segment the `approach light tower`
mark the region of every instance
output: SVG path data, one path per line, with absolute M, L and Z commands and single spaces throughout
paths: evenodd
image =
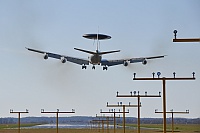
M 17 113 L 18 115 L 18 133 L 20 133 L 20 118 L 21 114 L 28 113 L 29 113 L 28 109 L 25 110 L 27 111 L 13 111 L 13 109 L 10 109 L 10 113 Z
M 133 80 L 147 80 L 145 81 L 151 80 L 156 81 L 161 80 L 163 85 L 162 84 L 163 88 L 163 132 L 166 133 L 166 81 L 169 80 L 195 80 L 195 73 L 193 72 L 192 74 L 193 76 L 189 78 L 176 78 L 176 74 L 175 72 L 173 73 L 174 77 L 170 78 L 168 78 L 164 77 L 160 78 L 161 73 L 159 72 L 157 72 L 157 76 L 159 77 L 155 78 L 155 74 L 153 71 L 152 76 L 154 77 L 150 78 L 136 78 L 136 73 L 132 74 L 134 75 Z
M 64 112 L 60 112 L 58 108 L 57 111 L 52 112 L 48 111 L 44 111 L 44 109 L 41 109 L 41 113 L 49 113 L 47 114 L 52 113 L 56 114 L 56 129 L 57 133 L 58 133 L 58 114 L 59 114 L 63 113 L 61 114 L 71 113 L 75 113 L 75 110 L 73 108 L 72 111 Z
M 171 113 L 172 119 L 172 123 L 171 121 L 172 125 L 172 133 L 174 133 L 174 119 L 173 115 L 176 114 L 189 114 L 189 110 L 184 111 L 186 112 L 178 111 L 179 112 L 173 111 L 173 109 L 168 112 L 165 113 Z M 164 112 L 159 112 L 156 108 L 155 110 L 155 113 L 162 113 Z
M 174 33 L 174 37 L 173 42 L 200 42 L 200 38 L 192 38 L 183 39 L 179 39 L 175 38 L 177 37 L 177 32 L 179 31 L 175 30 L 172 32 Z
M 161 92 L 159 92 L 159 95 L 148 95 L 146 91 L 144 95 L 139 94 L 139 90 L 138 93 L 136 91 L 132 92 L 131 90 L 130 95 L 119 95 L 119 92 L 117 92 L 117 96 L 115 97 L 121 97 L 130 98 L 128 97 L 132 98 L 136 97 L 138 102 L 138 122 L 137 120 L 138 126 L 138 130 L 137 128 L 138 132 L 139 133 L 140 133 L 140 107 L 141 101 L 140 103 L 140 98 L 144 98 L 151 97 L 149 98 L 156 97 L 161 97 Z
M 102 121 L 105 117 L 107 119 L 105 120 L 107 124 L 107 132 L 109 133 L 109 122 L 114 120 L 110 120 L 110 118 L 113 119 L 113 116 L 104 116 L 106 115 L 102 116 L 98 116 L 96 113 L 96 118 L 100 118 L 98 119 L 102 118 Z M 104 124 L 104 123 L 102 123 L 102 129 L 105 129 L 103 128 Z M 102 122 L 104 122 L 103 120 Z M 104 132 L 104 131 L 103 130 L 103 132 Z
M 128 107 L 138 107 L 138 105 L 132 105 L 131 106 L 130 101 L 128 105 L 122 104 L 122 102 L 119 103 L 119 101 L 117 105 L 109 105 L 107 101 L 107 107 L 122 107 L 123 109 L 123 125 L 124 133 L 125 133 L 125 112 L 126 114 L 125 108 Z M 140 104 L 140 106 L 141 106 L 141 105 Z M 129 111 L 128 110 L 128 112 L 129 112 Z
M 120 118 L 121 117 L 116 117 L 116 114 L 125 113 L 129 113 L 129 111 L 125 112 L 123 112 L 119 110 L 120 111 L 115 111 L 115 108 L 114 110 L 112 109 L 110 110 L 109 108 L 109 111 L 104 111 L 100 110 L 100 113 L 104 113 L 107 114 L 105 113 L 112 114 L 113 114 L 114 122 L 114 133 L 116 132 L 116 118 Z
M 102 132 L 104 132 L 104 124 L 106 121 L 107 125 L 107 133 L 108 131 L 108 122 L 111 121 L 113 120 L 111 120 L 105 119 L 107 120 L 103 119 L 100 120 L 100 117 L 98 121 L 97 119 L 90 121 L 93 122 L 97 122 L 99 126 L 99 133 L 100 131 L 100 123 L 102 123 Z

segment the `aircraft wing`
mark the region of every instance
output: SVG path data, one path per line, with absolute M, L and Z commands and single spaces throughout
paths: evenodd
M 67 61 L 77 64 L 82 65 L 89 65 L 89 61 L 85 59 L 78 58 L 72 57 L 66 56 L 68 57 L 64 57 L 68 60 Z
M 144 65 L 148 63 L 147 62 L 146 60 L 150 59 L 163 58 L 164 58 L 164 54 L 163 56 L 158 56 L 146 57 L 134 58 L 124 59 L 114 60 L 110 60 L 102 59 L 101 64 L 103 66 L 111 66 L 123 64 L 125 66 L 127 66 L 129 61 L 129 63 L 135 63 L 142 62 Z
M 53 53 L 49 52 L 42 51 L 29 48 L 25 48 L 30 51 L 39 53 L 44 54 L 44 59 L 47 59 L 49 57 L 57 59 L 59 59 L 63 62 L 61 63 L 65 63 L 66 60 L 73 63 L 81 65 L 89 65 L 89 61 L 88 60 L 74 57 L 67 56 Z
M 144 62 L 146 59 L 153 59 L 160 58 L 164 58 L 165 55 L 161 55 L 163 56 L 157 56 L 147 57 L 133 58 L 127 60 L 131 62 L 130 63 Z
M 118 60 L 108 60 L 105 59 L 101 60 L 101 65 L 104 66 L 111 66 L 123 64 L 125 60 L 124 59 Z

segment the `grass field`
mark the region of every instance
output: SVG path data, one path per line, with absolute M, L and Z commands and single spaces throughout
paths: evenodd
M 59 133 L 98 133 L 99 131 L 95 129 L 59 129 Z M 21 132 L 19 133 L 56 133 L 56 130 L 54 129 L 21 129 Z M 14 129 L 2 129 L 1 131 L 0 129 L 0 133 L 18 133 L 18 130 Z M 158 133 L 162 133 L 162 131 L 154 130 L 141 130 L 141 133 L 153 133 L 157 132 Z M 137 133 L 137 130 L 126 130 L 126 133 Z M 180 131 L 180 133 L 196 133 L 198 132 L 192 131 Z M 123 130 L 122 129 L 118 129 L 117 128 L 116 133 L 123 133 Z M 113 133 L 113 129 L 112 131 L 110 128 L 109 133 Z M 107 132 L 105 129 L 104 132 Z M 100 132 L 102 132 L 101 130 Z
M 185 132 L 191 131 L 196 132 L 200 132 L 200 124 L 186 124 L 188 125 L 184 124 L 175 124 L 174 127 L 174 131 L 187 131 Z M 140 124 L 141 128 L 147 128 L 154 129 L 158 129 L 162 130 L 163 126 L 162 124 L 141 124 L 141 126 Z M 171 131 L 171 124 L 167 124 L 167 130 L 170 131 Z M 137 127 L 137 126 L 136 124 L 132 125 L 128 125 L 127 123 L 127 126 L 132 126 Z
M 200 133 L 200 125 L 194 124 L 192 124 L 184 125 L 179 124 L 174 126 L 176 132 L 185 133 Z M 141 133 L 153 133 L 158 132 L 156 133 L 162 132 L 162 124 L 143 124 L 142 123 L 141 128 L 149 128 L 148 130 L 146 129 L 141 129 Z M 98 129 L 59 129 L 59 133 L 98 133 L 99 131 Z M 0 125 L 0 133 L 18 133 L 17 126 L 16 124 L 11 124 L 13 125 Z M 21 129 L 21 132 L 19 133 L 56 133 L 56 129 Z M 130 129 L 126 129 L 126 133 L 137 133 L 137 130 Z M 118 129 L 117 128 L 116 133 L 123 133 L 123 129 Z M 34 123 L 33 125 L 27 124 L 22 124 L 23 127 L 31 126 L 35 125 Z M 171 132 L 170 126 L 169 124 L 167 128 L 168 132 Z M 109 133 L 113 133 L 113 129 L 109 129 L 109 132 Z M 138 125 L 130 125 L 128 126 L 132 126 L 136 127 Z M 107 132 L 108 130 L 104 129 L 104 132 Z M 5 128 L 9 128 L 10 129 L 5 129 Z M 101 130 L 100 130 L 101 133 L 103 131 Z

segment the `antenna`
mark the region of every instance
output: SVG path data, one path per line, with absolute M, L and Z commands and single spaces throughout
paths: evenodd
M 99 26 L 98 26 L 97 39 L 97 52 L 99 47 L 98 45 L 99 43 L 99 37 L 98 39 L 99 35 Z

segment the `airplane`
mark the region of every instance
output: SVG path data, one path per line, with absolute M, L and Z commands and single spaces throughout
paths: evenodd
M 78 48 L 73 48 L 76 50 L 90 54 L 91 56 L 88 57 L 88 59 L 84 59 L 75 57 L 67 56 L 59 54 L 57 54 L 49 52 L 42 51 L 26 47 L 26 49 L 30 51 L 39 53 L 44 54 L 44 59 L 48 59 L 49 57 L 61 60 L 62 63 L 64 63 L 67 61 L 80 65 L 82 65 L 82 69 L 86 69 L 88 67 L 85 65 L 93 64 L 92 69 L 95 69 L 95 65 L 99 65 L 103 66 L 103 70 L 107 70 L 109 68 L 107 67 L 123 64 L 124 66 L 128 66 L 129 63 L 135 63 L 142 62 L 143 66 L 147 64 L 147 60 L 152 59 L 160 58 L 164 58 L 165 55 L 148 57 L 133 58 L 123 59 L 111 60 L 103 59 L 101 55 L 113 53 L 120 52 L 120 50 L 107 51 L 103 52 L 99 51 L 99 40 L 111 39 L 110 38 L 112 37 L 104 34 L 98 34 L 84 34 L 83 37 L 89 39 L 97 40 L 97 46 L 96 51 L 91 51 Z

